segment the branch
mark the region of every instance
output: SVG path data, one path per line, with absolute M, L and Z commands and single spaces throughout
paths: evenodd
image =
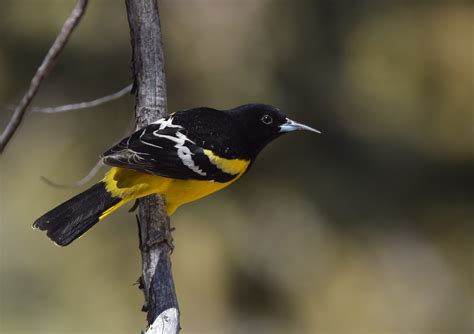
M 100 170 L 103 165 L 102 159 L 99 159 L 93 167 L 89 171 L 87 175 L 75 182 L 66 184 L 57 183 L 44 176 L 39 177 L 41 180 L 50 186 L 57 188 L 66 188 L 81 187 L 91 181 L 97 174 Z M 129 136 L 133 131 L 133 127 L 134 123 L 130 122 L 125 131 L 123 135 L 118 138 L 113 142 L 117 142 L 123 138 Z
M 28 109 L 28 111 L 42 113 L 56 113 L 72 111 L 96 107 L 120 98 L 124 96 L 132 91 L 133 84 L 129 84 L 129 85 L 114 93 L 94 99 L 94 100 L 77 103 L 63 105 L 59 106 L 51 107 L 32 107 Z M 14 105 L 8 105 L 7 109 L 11 110 L 15 110 L 16 106 Z
M 179 312 L 176 294 L 172 276 L 170 255 L 172 248 L 169 216 L 165 213 L 165 204 L 163 198 L 157 195 L 152 195 L 139 200 L 139 213 L 137 218 L 139 227 L 140 247 L 142 258 L 142 275 L 140 281 L 140 286 L 144 293 L 145 301 L 143 310 L 148 312 L 147 318 L 149 326 L 146 333 L 178 333 L 180 328 L 179 323 Z M 130 30 L 132 50 L 132 64 L 136 97 L 136 106 L 135 110 L 138 129 L 165 116 L 167 107 L 163 49 L 162 44 L 160 22 L 157 0 L 126 0 L 126 5 Z
M 57 183 L 49 179 L 44 176 L 41 176 L 41 180 L 43 181 L 47 184 L 53 187 L 58 188 L 65 188 L 80 187 L 86 184 L 93 179 L 103 166 L 102 159 L 99 159 L 95 166 L 88 172 L 88 174 L 79 180 L 73 183 L 67 184 L 63 184 Z
M 68 18 L 65 22 L 55 41 L 49 50 L 42 63 L 37 70 L 31 81 L 29 88 L 14 111 L 12 116 L 4 131 L 0 136 L 0 154 L 2 153 L 11 138 L 19 126 L 27 109 L 35 95 L 36 95 L 44 78 L 48 75 L 55 64 L 58 57 L 68 40 L 72 32 L 79 22 L 85 11 L 88 1 L 89 0 L 79 0 Z
M 44 176 L 39 177 L 41 180 L 50 186 L 57 188 L 66 188 L 81 187 L 91 181 L 97 174 L 100 170 L 103 165 L 102 159 L 99 159 L 93 167 L 89 171 L 87 175 L 77 181 L 72 183 L 64 184 L 58 183 Z M 117 142 L 123 138 L 129 136 L 133 131 L 133 127 L 134 123 L 130 122 L 125 131 L 123 135 L 118 138 L 113 142 Z M 131 85 L 125 88 L 131 87 Z M 83 102 L 86 103 L 88 102 Z
M 146 334 L 152 334 L 165 333 L 163 334 L 172 333 L 177 333 L 176 328 L 179 328 L 179 315 L 178 310 L 174 308 L 170 308 L 170 309 L 163 311 L 149 327 L 145 333 Z
M 49 113 L 56 113 L 77 110 L 89 108 L 96 107 L 105 103 L 107 103 L 120 98 L 131 92 L 132 88 L 132 84 L 129 85 L 114 93 L 89 101 L 59 106 L 53 107 L 34 107 L 30 109 L 32 112 Z

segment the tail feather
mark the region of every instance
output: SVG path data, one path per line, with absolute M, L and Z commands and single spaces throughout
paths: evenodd
M 47 213 L 35 221 L 33 228 L 47 231 L 47 236 L 57 244 L 61 246 L 66 246 L 82 235 L 98 222 L 103 212 L 117 205 L 121 200 L 121 198 L 112 196 L 107 190 L 104 182 L 99 182 L 87 190 L 65 202 Z

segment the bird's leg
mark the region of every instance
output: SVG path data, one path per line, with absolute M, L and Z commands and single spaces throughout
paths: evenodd
M 128 211 L 129 212 L 134 212 L 138 207 L 139 203 L 139 199 L 135 199 L 135 201 L 133 205 Z

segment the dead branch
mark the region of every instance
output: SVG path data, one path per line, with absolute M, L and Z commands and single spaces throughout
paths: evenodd
M 65 22 L 62 28 L 41 64 L 32 79 L 29 88 L 15 109 L 11 118 L 4 131 L 0 136 L 0 154 L 2 153 L 11 138 L 19 126 L 27 109 L 35 95 L 37 94 L 42 82 L 54 66 L 59 55 L 66 44 L 72 32 L 79 22 L 85 11 L 88 1 L 89 0 L 79 0 L 68 18 Z
M 41 176 L 41 180 L 45 182 L 47 184 L 53 187 L 58 188 L 65 188 L 80 187 L 86 184 L 91 181 L 100 170 L 103 165 L 102 160 L 101 158 L 96 164 L 88 173 L 88 174 L 76 182 L 68 184 L 63 184 L 57 183 L 49 179 L 44 176 Z
M 132 84 L 129 85 L 114 93 L 89 101 L 59 106 L 53 107 L 32 107 L 30 110 L 33 112 L 48 113 L 55 113 L 71 111 L 89 108 L 96 107 L 120 98 L 131 92 L 132 88 Z
M 44 176 L 39 177 L 41 180 L 50 186 L 57 188 L 63 188 L 61 189 L 68 188 L 81 187 L 86 184 L 90 182 L 97 174 L 100 170 L 103 165 L 102 159 L 99 159 L 93 167 L 89 171 L 85 176 L 77 181 L 72 183 L 62 184 L 54 181 Z M 118 141 L 125 137 L 129 136 L 133 131 L 134 126 L 136 122 L 131 122 L 126 128 L 123 135 L 119 137 L 116 141 Z M 129 86 L 125 87 L 128 88 Z
M 142 275 L 140 281 L 140 286 L 144 293 L 145 301 L 143 310 L 148 312 L 147 318 L 149 326 L 146 333 L 178 333 L 180 329 L 179 322 L 179 312 L 176 294 L 171 269 L 170 253 L 172 249 L 172 241 L 170 227 L 170 222 L 165 210 L 164 202 L 161 196 L 155 195 L 139 199 L 139 213 L 137 218 L 139 227 L 140 247 L 142 258 Z M 137 127 L 141 128 L 166 115 L 167 107 L 163 49 L 162 45 L 160 21 L 157 0 L 126 0 L 126 5 L 130 30 L 132 49 L 132 62 L 136 100 L 135 114 L 136 112 Z

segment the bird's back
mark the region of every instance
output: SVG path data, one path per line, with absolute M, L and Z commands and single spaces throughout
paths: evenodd
M 250 159 L 246 141 L 245 131 L 239 121 L 232 117 L 228 112 L 204 107 L 190 110 L 180 111 L 172 115 L 173 119 L 173 124 L 181 125 L 185 129 L 185 133 L 188 138 L 204 149 L 212 150 L 216 155 L 230 159 L 238 158 L 241 159 Z

